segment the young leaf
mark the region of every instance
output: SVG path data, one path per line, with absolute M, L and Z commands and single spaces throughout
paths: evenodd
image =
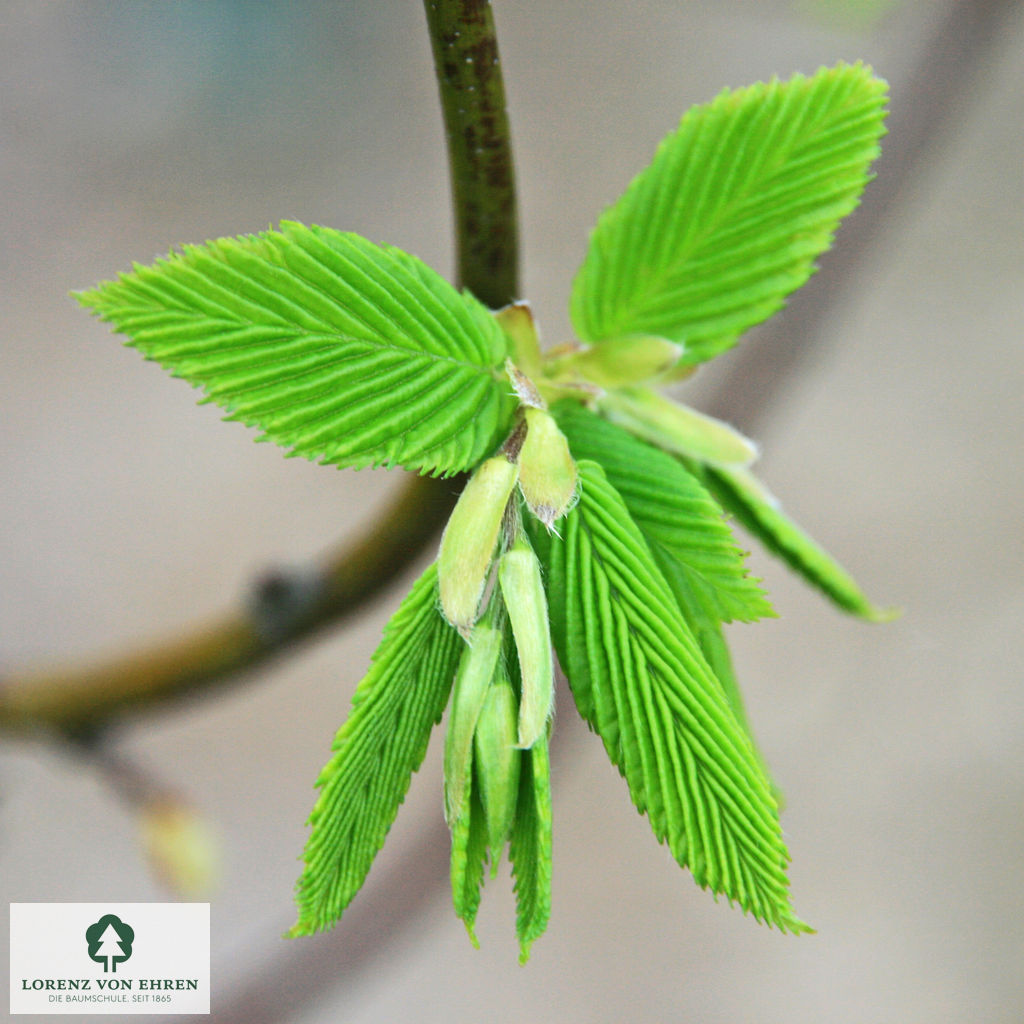
M 676 861 L 690 869 L 697 883 L 727 896 L 758 919 L 795 933 L 807 929 L 790 908 L 785 866 L 788 861 L 770 785 L 746 735 L 704 659 L 625 504 L 596 462 L 580 461 L 581 501 L 565 522 L 564 538 L 552 537 L 547 548 L 549 599 L 554 639 L 579 711 L 601 737 L 610 758 L 626 779 L 635 807 L 647 814 L 657 839 L 666 841 Z
M 598 404 L 602 415 L 626 429 L 634 435 L 678 457 L 689 457 L 716 465 L 733 466 L 747 466 L 756 460 L 758 453 L 756 444 L 728 424 L 676 402 L 648 387 L 622 388 L 603 397 Z
M 499 585 L 507 609 L 515 643 L 521 685 L 518 715 L 518 747 L 529 749 L 541 737 L 553 712 L 554 693 L 553 660 L 548 613 L 539 560 L 524 536 L 519 534 L 509 550 L 504 553 L 499 564 Z
M 726 699 L 736 718 L 745 731 L 771 785 L 772 794 L 780 810 L 783 806 L 782 793 L 774 781 L 754 736 L 735 674 L 722 626 L 708 623 L 695 627 L 694 632 L 702 654 L 722 689 Z
M 731 345 L 740 333 L 769 317 L 812 272 L 815 259 L 829 247 L 839 221 L 856 206 L 883 131 L 886 85 L 865 66 L 840 64 L 813 74 L 721 93 L 712 103 L 689 109 L 677 129 L 662 142 L 651 164 L 635 178 L 621 198 L 600 217 L 573 287 L 570 313 L 581 339 L 593 342 L 633 334 L 654 334 L 686 345 L 683 363 L 703 362 Z
M 549 919 L 551 902 L 552 820 L 550 790 L 550 774 L 547 735 L 540 738 L 529 751 L 523 753 L 516 817 L 510 841 L 510 857 L 515 881 L 514 885 L 517 907 L 517 934 L 520 944 L 520 964 L 527 962 L 531 945 L 545 930 Z
M 502 647 L 504 627 L 503 621 L 495 624 L 494 605 L 474 630 L 469 644 L 462 652 L 455 679 L 444 749 L 444 790 L 445 816 L 449 825 L 464 814 L 468 799 L 472 769 L 473 740 L 478 719 L 497 669 Z
M 486 820 L 493 878 L 497 874 L 501 853 L 514 822 L 523 753 L 516 745 L 518 701 L 507 673 L 502 667 L 496 675 L 488 691 L 476 725 L 473 745 L 474 783 L 478 789 Z
M 234 419 L 263 430 L 263 437 L 307 458 L 339 466 L 398 465 L 444 476 L 469 469 L 496 446 L 515 407 L 501 369 L 508 344 L 493 317 L 471 295 L 461 295 L 419 260 L 393 247 L 377 246 L 354 234 L 282 221 L 281 230 L 193 245 L 78 295 L 80 301 L 130 339 L 128 344 L 204 391 Z
M 784 513 L 777 500 L 748 472 L 704 466 L 702 472 L 708 486 L 725 508 L 772 552 L 782 559 L 807 582 L 819 590 L 840 608 L 870 621 L 888 621 L 899 613 L 893 609 L 879 609 L 873 605 L 846 570 Z
M 333 925 L 361 886 L 406 794 L 412 774 L 423 760 L 431 727 L 441 719 L 464 642 L 437 612 L 436 568 L 432 565 L 414 586 L 386 628 L 369 672 L 354 694 L 351 713 L 333 743 L 334 754 L 317 781 L 320 792 L 309 821 L 313 828 L 304 852 L 305 868 L 297 886 L 298 920 L 289 935 L 306 935 Z
M 463 920 L 474 947 L 480 948 L 474 930 L 481 897 L 481 890 L 485 879 L 488 848 L 488 833 L 486 815 L 480 796 L 480 788 L 473 769 L 469 777 L 466 808 L 452 825 L 452 841 L 450 865 L 450 877 L 454 908 L 458 917 Z
M 757 580 L 746 574 L 742 555 L 718 505 L 696 478 L 676 460 L 573 402 L 562 402 L 552 410 L 576 457 L 600 463 L 610 483 L 622 498 L 633 520 L 639 527 L 691 625 L 701 622 L 751 621 L 774 614 Z

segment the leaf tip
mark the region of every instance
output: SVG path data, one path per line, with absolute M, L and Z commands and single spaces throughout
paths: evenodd
M 796 936 L 804 934 L 808 934 L 812 935 L 817 934 L 817 929 L 791 912 L 782 919 L 777 922 L 775 922 L 780 931 Z
M 896 606 L 877 607 L 873 605 L 868 605 L 866 609 L 861 613 L 861 617 L 867 621 L 873 623 L 887 623 L 900 619 L 904 613 L 904 608 Z

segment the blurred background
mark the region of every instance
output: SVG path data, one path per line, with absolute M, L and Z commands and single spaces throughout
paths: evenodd
M 555 854 L 552 926 L 519 969 L 508 871 L 485 887 L 476 952 L 449 907 L 437 737 L 362 894 L 330 935 L 284 943 L 315 778 L 402 586 L 397 584 L 342 626 L 215 696 L 130 721 L 112 747 L 191 800 L 223 844 L 219 884 L 212 897 L 214 1021 L 753 1022 L 1018 1022 L 1024 1015 L 1024 758 L 1022 512 L 1024 245 L 1024 9 L 1012 2 L 839 3 L 523 0 L 495 5 L 521 185 L 524 290 L 550 343 L 568 338 L 567 293 L 591 226 L 687 108 L 725 87 L 862 57 L 892 84 L 892 113 L 877 180 L 800 301 L 686 386 L 685 400 L 729 416 L 763 443 L 762 474 L 790 512 L 850 568 L 876 602 L 906 610 L 899 622 L 876 627 L 843 617 L 760 552 L 751 559 L 781 617 L 729 632 L 754 728 L 783 791 L 795 907 L 819 932 L 797 939 L 764 929 L 700 891 L 654 840 L 596 739 L 564 707 L 554 777 Z M 0 8 L 0 671 L 112 654 L 185 627 L 243 600 L 252 579 L 272 565 L 305 563 L 375 519 L 400 481 L 393 473 L 337 471 L 282 457 L 119 342 L 66 295 L 181 243 L 264 229 L 284 217 L 335 226 L 398 245 L 449 275 L 453 261 L 444 140 L 420 3 L 24 0 Z M 150 876 L 140 851 L 137 817 L 90 764 L 53 743 L 4 737 L 0 746 L 0 891 L 6 901 L 149 901 L 173 898 Z

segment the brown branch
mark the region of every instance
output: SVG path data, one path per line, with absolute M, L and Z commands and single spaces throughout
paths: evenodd
M 518 228 L 514 170 L 505 95 L 490 0 L 424 0 L 446 132 L 456 229 L 458 282 L 493 310 L 510 303 L 518 297 Z
M 401 573 L 431 542 L 449 515 L 461 482 L 409 476 L 393 504 L 361 539 L 307 571 L 275 571 L 258 580 L 243 607 L 186 633 L 92 666 L 23 671 L 6 675 L 0 683 L 0 730 L 28 732 L 46 728 L 79 734 L 100 728 L 127 714 L 151 710 L 198 691 L 209 692 L 237 679 L 241 672 L 256 667 L 359 607 Z

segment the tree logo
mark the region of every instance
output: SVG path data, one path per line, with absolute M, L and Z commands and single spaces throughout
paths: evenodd
M 133 928 L 112 914 L 106 914 L 95 923 L 88 927 L 85 934 L 88 945 L 88 954 L 91 959 L 104 965 L 104 972 L 116 973 L 117 965 L 126 961 L 132 956 L 132 945 L 135 935 Z

